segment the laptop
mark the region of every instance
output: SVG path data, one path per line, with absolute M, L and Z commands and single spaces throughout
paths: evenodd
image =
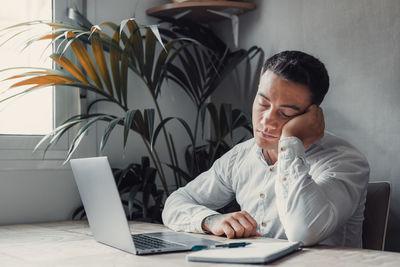
M 77 186 L 85 209 L 89 224 L 95 239 L 99 242 L 124 251 L 129 253 L 141 255 L 169 252 L 190 251 L 194 245 L 203 245 L 208 246 L 217 244 L 217 242 L 193 236 L 188 234 L 175 232 L 157 232 L 141 234 L 131 234 L 128 223 L 111 169 L 107 157 L 95 157 L 91 158 L 72 159 L 70 162 Z

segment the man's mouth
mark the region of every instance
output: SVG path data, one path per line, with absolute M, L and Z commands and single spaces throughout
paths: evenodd
M 279 138 L 279 136 L 274 135 L 264 132 L 260 130 L 257 130 L 261 136 L 262 138 L 270 140 L 275 140 Z

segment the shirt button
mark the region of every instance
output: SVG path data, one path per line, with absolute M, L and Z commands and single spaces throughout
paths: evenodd
M 285 151 L 286 149 L 283 145 L 280 149 L 281 151 Z
M 269 170 L 271 172 L 275 169 L 272 167 L 270 167 Z
M 260 198 L 264 198 L 265 196 L 265 194 L 261 193 L 259 194 Z
M 265 221 L 264 223 L 263 221 L 261 224 L 262 227 L 265 227 L 266 225 Z
M 286 181 L 287 179 L 288 178 L 284 177 L 283 176 L 282 181 Z

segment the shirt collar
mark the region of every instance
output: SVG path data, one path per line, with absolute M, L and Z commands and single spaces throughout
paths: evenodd
M 257 157 L 264 163 L 268 166 L 274 166 L 276 165 L 278 161 L 274 162 L 276 163 L 272 165 L 268 164 L 268 163 L 265 159 L 262 148 L 260 148 L 255 142 L 256 151 Z

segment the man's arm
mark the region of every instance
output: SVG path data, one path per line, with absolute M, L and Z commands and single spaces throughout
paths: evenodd
M 310 166 L 306 159 L 302 142 L 297 137 L 289 137 L 281 140 L 279 146 L 283 151 L 279 152 L 278 176 L 275 182 L 275 190 L 277 198 L 277 206 L 280 219 L 289 240 L 294 241 L 301 241 L 306 245 L 313 245 L 326 238 L 335 231 L 337 227 L 344 224 L 350 218 L 357 208 L 364 194 L 369 176 L 369 166 L 362 156 L 352 149 L 340 149 L 331 155 L 327 155 L 322 152 L 318 155 L 320 163 L 315 164 L 314 176 L 310 176 Z
M 306 245 L 312 245 L 322 240 L 335 231 L 336 227 L 346 222 L 355 211 L 365 190 L 369 175 L 369 167 L 365 159 L 354 149 L 345 146 L 318 153 L 318 161 L 315 166 L 319 170 L 314 170 L 315 176 L 310 177 L 310 167 L 307 161 L 304 148 L 309 146 L 321 137 L 321 131 L 323 132 L 324 124 L 322 111 L 319 107 L 311 106 L 306 113 L 288 122 L 284 127 L 278 149 L 278 176 L 274 186 L 277 198 L 277 205 L 279 216 L 289 240 L 296 241 L 301 241 Z
M 201 225 L 204 218 L 211 215 L 218 214 L 213 208 L 217 209 L 212 205 L 207 205 L 207 200 L 214 198 L 210 196 L 210 192 L 202 192 L 198 189 L 201 187 L 200 180 L 206 180 L 202 177 L 198 177 L 196 181 L 196 179 L 190 183 L 185 187 L 179 189 L 171 194 L 166 200 L 162 215 L 163 223 L 174 231 L 194 232 L 199 233 L 204 232 Z M 215 199 L 215 201 L 221 200 L 223 201 L 226 196 L 222 195 L 220 199 Z M 208 199 L 202 199 L 205 195 L 209 195 Z
M 235 147 L 215 162 L 211 169 L 203 173 L 184 187 L 179 189 L 170 195 L 165 204 L 162 216 L 165 225 L 176 231 L 195 232 L 202 232 L 206 231 L 215 235 L 225 235 L 229 238 L 247 237 L 253 235 L 259 235 L 257 232 L 257 223 L 247 212 L 243 211 L 227 214 L 220 214 L 214 210 L 224 206 L 236 197 L 233 188 L 231 178 L 233 166 L 238 151 L 237 147 Z

